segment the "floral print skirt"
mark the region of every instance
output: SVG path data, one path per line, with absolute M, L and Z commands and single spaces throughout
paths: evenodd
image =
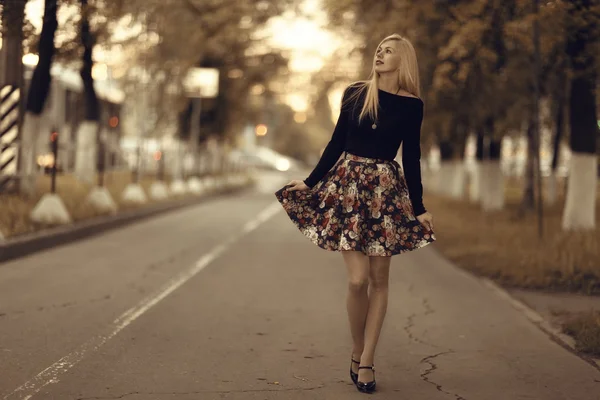
M 401 167 L 397 162 L 363 157 L 346 153 L 313 189 L 302 191 L 288 191 L 286 185 L 274 194 L 296 227 L 314 243 L 325 250 L 336 251 L 360 251 L 369 256 L 392 256 L 423 247 L 435 241 L 435 235 L 415 218 L 407 187 Z

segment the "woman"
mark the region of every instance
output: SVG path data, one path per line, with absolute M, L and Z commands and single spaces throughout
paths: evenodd
M 344 92 L 341 112 L 331 139 L 313 171 L 304 181 L 294 180 L 275 193 L 290 218 L 298 228 L 316 244 L 323 249 L 342 252 L 348 273 L 349 287 L 347 298 L 347 309 L 353 343 L 350 376 L 359 391 L 369 393 L 375 391 L 374 354 L 387 308 L 389 271 L 391 256 L 420 248 L 434 241 L 432 216 L 423 206 L 420 164 L 420 132 L 423 115 L 423 103 L 420 98 L 418 66 L 415 51 L 409 40 L 395 34 L 384 39 L 377 48 L 370 80 L 351 84 Z M 403 168 L 394 160 L 401 144 Z

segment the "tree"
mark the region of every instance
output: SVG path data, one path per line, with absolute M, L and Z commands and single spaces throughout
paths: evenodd
M 598 167 L 596 142 L 598 137 L 596 90 L 598 60 L 597 53 L 600 40 L 600 3 L 596 0 L 572 0 L 568 9 L 567 52 L 571 66 L 572 78 L 570 84 L 570 96 L 569 100 L 570 146 L 572 151 L 567 194 L 562 223 L 564 230 L 576 230 L 593 229 L 595 225 L 595 210 L 596 204 Z
M 183 81 L 189 68 L 199 66 L 218 67 L 221 73 L 220 89 L 227 89 L 227 93 L 221 91 L 217 100 L 220 109 L 217 113 L 221 122 L 219 132 L 233 132 L 242 122 L 239 116 L 245 112 L 248 92 L 256 80 L 251 70 L 263 69 L 262 83 L 277 75 L 283 65 L 281 54 L 269 54 L 269 50 L 249 55 L 251 49 L 259 47 L 261 40 L 256 34 L 257 30 L 272 17 L 279 14 L 296 0 L 277 1 L 273 0 L 257 2 L 240 2 L 229 0 L 222 2 L 185 0 L 175 3 L 155 0 L 143 1 L 105 0 L 106 6 L 99 10 L 106 18 L 108 32 L 117 21 L 129 20 L 129 26 L 139 26 L 140 34 L 110 43 L 122 47 L 132 56 L 129 61 L 131 65 L 124 73 L 125 88 L 129 97 L 135 101 L 142 92 L 150 97 L 149 108 L 157 113 L 157 124 L 167 121 L 167 125 L 176 126 L 182 112 L 185 116 L 189 103 L 183 89 Z M 138 72 L 141 67 L 150 79 L 140 88 Z M 176 129 L 184 137 L 189 131 L 185 129 Z M 260 66 L 249 63 L 260 60 Z
M 97 150 L 100 110 L 99 102 L 94 87 L 92 75 L 93 61 L 93 49 L 96 43 L 96 39 L 90 28 L 90 8 L 88 4 L 88 0 L 81 0 L 80 36 L 81 44 L 83 48 L 80 74 L 83 84 L 84 118 L 78 129 L 77 136 L 77 148 L 75 164 L 75 175 L 81 180 L 90 184 L 93 184 L 96 171 L 96 163 L 98 159 Z
M 37 137 L 40 133 L 40 117 L 44 108 L 51 84 L 51 68 L 55 50 L 54 38 L 58 25 L 57 16 L 58 0 L 45 0 L 43 24 L 38 46 L 39 58 L 38 62 L 34 69 L 29 88 L 21 137 L 22 157 L 20 165 L 22 174 L 21 188 L 23 195 L 34 196 L 36 187 L 36 162 L 35 158 L 37 147 Z M 41 133 L 51 134 L 50 130 Z

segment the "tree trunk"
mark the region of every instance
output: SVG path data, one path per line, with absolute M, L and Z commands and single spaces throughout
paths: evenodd
M 33 72 L 26 105 L 26 110 L 38 115 L 42 113 L 50 89 L 51 81 L 51 67 L 55 50 L 54 40 L 56 31 L 58 26 L 57 17 L 57 0 L 45 0 L 45 8 L 42 28 L 39 45 L 39 60 Z
M 453 168 L 452 166 L 453 172 L 449 195 L 455 199 L 463 199 L 465 196 L 467 185 L 467 171 L 465 161 L 465 154 L 467 138 L 466 129 L 462 127 L 459 129 L 463 129 L 455 140 L 456 151 L 452 162 Z
M 98 125 L 100 113 L 99 103 L 94 88 L 92 74 L 93 61 L 92 56 L 93 48 L 95 44 L 95 38 L 90 29 L 88 4 L 87 0 L 81 0 L 81 11 L 82 15 L 81 32 L 81 40 L 84 48 L 83 57 L 83 62 L 80 74 L 83 82 L 85 111 L 84 109 L 84 120 L 79 127 L 78 132 L 76 161 L 75 166 L 75 172 L 78 179 L 90 184 L 94 184 L 94 178 L 96 171 L 98 155 L 97 153 L 98 145 Z
M 595 79 L 580 77 L 573 80 L 571 92 L 570 107 L 570 121 L 571 131 L 570 144 L 572 153 L 567 188 L 566 200 L 562 220 L 563 230 L 590 230 L 595 228 L 595 217 L 597 186 L 597 167 L 596 142 L 598 131 L 596 120 Z
M 521 205 L 521 212 L 532 212 L 535 208 L 535 182 L 536 171 L 535 167 L 536 153 L 534 123 L 530 118 L 527 129 L 527 155 L 525 172 L 524 177 L 523 195 Z
M 492 117 L 488 117 L 484 124 L 484 160 L 482 161 L 480 178 L 481 186 L 481 203 L 483 211 L 495 211 L 504 208 L 504 177 L 501 168 L 500 155 L 501 157 L 501 140 L 495 139 L 495 122 Z
M 448 196 L 451 190 L 451 180 L 453 172 L 453 166 L 452 162 L 454 158 L 454 153 L 455 151 L 453 143 L 449 140 L 442 140 L 439 142 L 440 158 L 440 169 L 437 174 L 436 185 L 438 193 L 444 196 Z
M 486 161 L 487 166 L 486 173 L 484 178 L 488 184 L 485 193 L 484 191 L 482 206 L 484 211 L 495 211 L 503 209 L 505 204 L 504 181 L 504 176 L 501 167 L 501 150 L 502 140 L 490 138 L 488 153 L 490 158 Z
M 548 181 L 546 197 L 546 202 L 549 206 L 555 204 L 557 199 L 557 171 L 559 162 L 560 150 L 560 146 L 564 134 L 565 96 L 564 73 L 561 74 L 560 83 L 555 98 L 555 133 L 553 139 L 553 154 L 551 168 L 551 174 Z
M 466 186 L 466 169 L 464 159 L 467 137 L 466 133 L 467 129 L 466 124 L 456 121 L 451 128 L 449 137 L 439 142 L 441 160 L 440 171 L 437 175 L 438 180 L 437 184 L 438 190 L 441 194 L 457 199 L 463 198 Z
M 36 160 L 38 137 L 40 133 L 40 119 L 51 87 L 51 66 L 55 51 L 54 38 L 58 26 L 57 17 L 57 0 L 45 0 L 45 5 L 42 30 L 40 35 L 39 50 L 39 60 L 33 72 L 29 88 L 21 137 L 22 150 L 22 158 L 21 162 L 22 172 L 21 190 L 24 195 L 31 197 L 35 195 L 36 187 Z M 50 129 L 44 133 L 50 134 Z
M 597 165 L 596 144 L 598 133 L 595 92 L 596 88 L 596 71 L 594 47 L 599 39 L 593 20 L 580 17 L 591 14 L 592 0 L 574 0 L 570 14 L 577 23 L 573 23 L 571 29 L 568 33 L 567 50 L 571 63 L 572 71 L 572 77 L 569 104 L 570 114 L 569 119 L 571 136 L 570 143 L 572 154 L 566 199 L 563 215 L 562 224 L 564 230 L 586 230 L 595 228 L 595 215 L 597 188 Z
M 481 196 L 482 174 L 481 170 L 482 166 L 482 162 L 484 158 L 484 141 L 485 137 L 484 133 L 482 129 L 478 129 L 476 136 L 476 147 L 475 162 L 471 170 L 469 190 L 469 198 L 471 202 L 478 202 L 481 200 Z

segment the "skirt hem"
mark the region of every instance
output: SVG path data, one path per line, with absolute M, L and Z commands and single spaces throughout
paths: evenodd
M 412 248 L 405 248 L 392 251 L 386 251 L 385 254 L 377 253 L 371 254 L 363 249 L 354 248 L 346 249 L 335 248 L 324 244 L 320 244 L 318 240 L 313 240 L 306 234 L 299 229 L 299 230 L 303 235 L 306 238 L 321 249 L 332 252 L 353 251 L 363 252 L 362 253 L 367 256 L 375 256 L 390 257 L 403 254 L 423 248 L 435 242 L 435 240 L 427 241 L 419 244 Z

